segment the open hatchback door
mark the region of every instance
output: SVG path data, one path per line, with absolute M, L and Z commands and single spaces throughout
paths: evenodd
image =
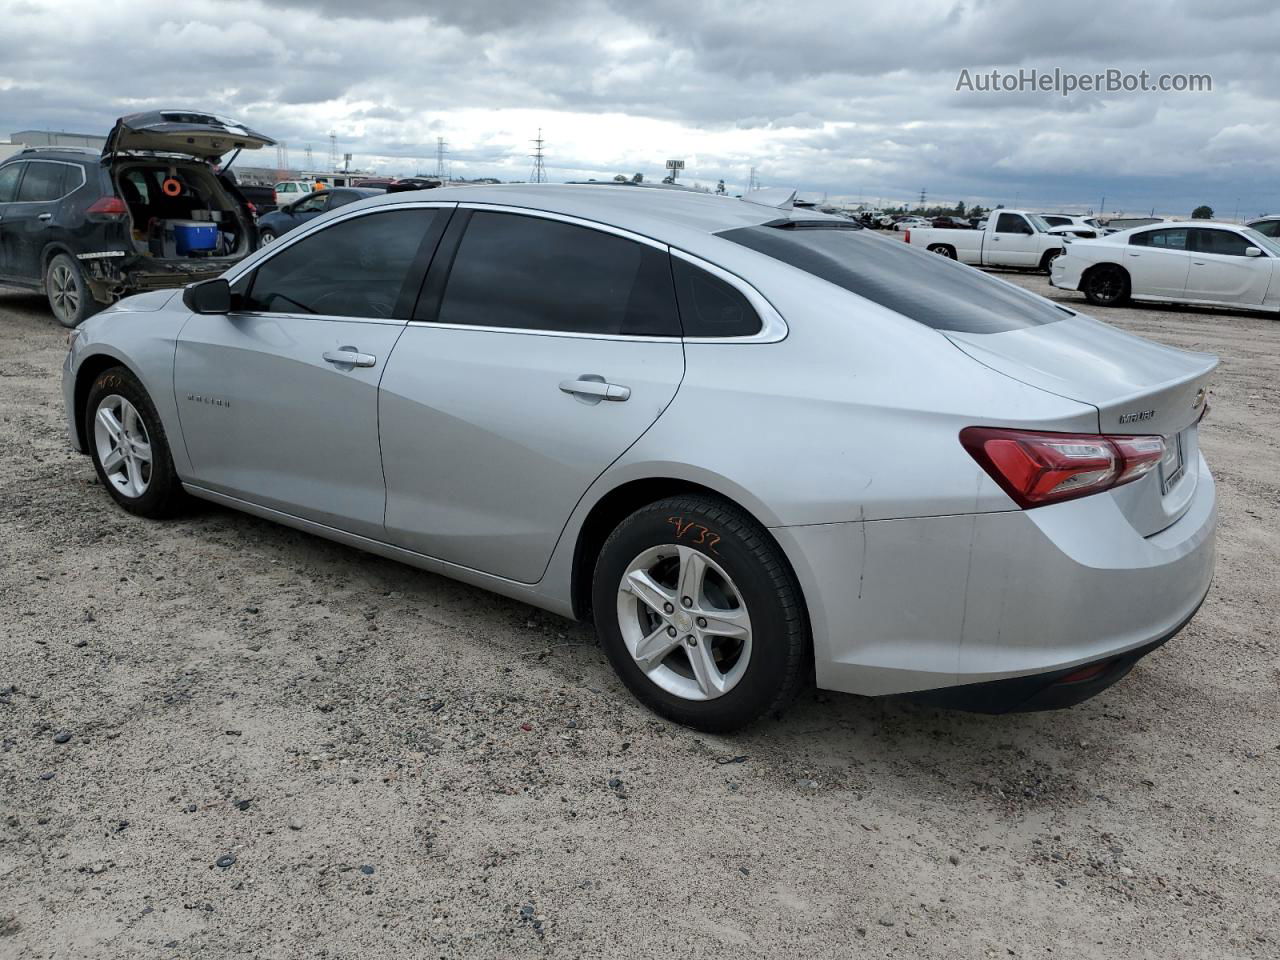
M 234 121 L 203 113 L 175 110 L 158 110 L 134 114 L 118 119 L 103 147 L 103 157 L 140 152 L 180 154 L 215 163 L 226 154 L 238 150 L 255 150 L 277 143 L 273 139 L 253 131 Z

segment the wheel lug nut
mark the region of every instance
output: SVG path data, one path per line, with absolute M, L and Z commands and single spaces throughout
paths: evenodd
M 707 628 L 707 620 L 702 617 L 698 617 L 696 622 L 699 628 Z
M 698 643 L 697 639 L 691 635 L 685 638 L 690 647 L 697 647 Z
M 683 597 L 681 602 L 684 607 L 688 608 L 692 606 L 693 602 L 691 598 L 687 597 Z
M 674 638 L 677 634 L 677 630 L 674 626 L 670 626 L 667 630 L 668 635 Z
M 674 605 L 668 602 L 664 604 L 664 609 L 665 613 L 670 614 L 674 612 Z

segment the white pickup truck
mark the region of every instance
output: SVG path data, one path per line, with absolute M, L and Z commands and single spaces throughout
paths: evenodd
M 1049 272 L 1051 263 L 1065 249 L 1062 236 L 1049 233 L 1049 225 L 1037 215 L 1026 211 L 1000 209 L 991 212 L 984 230 L 933 228 L 910 229 L 904 236 L 907 243 L 923 247 L 931 252 L 972 265 L 1020 267 Z

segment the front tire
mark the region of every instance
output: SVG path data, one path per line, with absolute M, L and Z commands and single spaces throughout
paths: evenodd
M 164 429 L 154 405 L 139 381 L 126 367 L 113 367 L 98 374 L 90 388 L 85 409 L 85 422 L 89 448 L 99 481 L 118 504 L 131 513 L 150 518 L 168 517 L 179 511 L 187 500 L 176 473 Z
M 100 309 L 93 297 L 79 262 L 67 254 L 61 253 L 52 257 L 45 270 L 44 287 L 52 313 L 63 326 L 73 329 Z
M 259 235 L 260 245 L 263 246 L 269 245 L 277 239 L 275 232 L 269 229 L 263 229 Z
M 711 496 L 691 495 L 665 499 L 639 509 L 620 524 L 605 542 L 595 566 L 592 595 L 597 634 L 612 666 L 634 695 L 656 712 L 676 722 L 710 732 L 729 732 L 788 706 L 807 679 L 811 645 L 800 588 L 781 551 L 764 528 L 740 508 Z
M 1082 277 L 1081 289 L 1090 303 L 1099 306 L 1119 306 L 1129 299 L 1130 291 L 1130 282 L 1127 273 L 1120 267 L 1110 264 L 1104 264 L 1092 268 Z

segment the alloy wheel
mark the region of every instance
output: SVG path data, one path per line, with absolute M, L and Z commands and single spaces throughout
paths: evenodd
M 152 471 L 152 452 L 149 436 L 140 414 L 131 402 L 118 394 L 108 395 L 99 405 L 95 414 L 94 431 L 96 452 L 106 478 L 123 496 L 137 498 L 144 495 L 150 483 Z
M 50 302 L 59 320 L 65 324 L 76 317 L 80 306 L 80 292 L 75 278 L 70 267 L 62 263 L 54 264 L 49 276 L 49 296 Z
M 751 620 L 742 594 L 726 571 L 707 555 L 687 546 L 667 544 L 649 548 L 633 559 L 624 572 L 617 591 L 617 613 L 623 641 L 633 660 L 654 684 L 674 696 L 693 701 L 713 700 L 726 694 L 742 679 L 750 662 L 752 642 Z

